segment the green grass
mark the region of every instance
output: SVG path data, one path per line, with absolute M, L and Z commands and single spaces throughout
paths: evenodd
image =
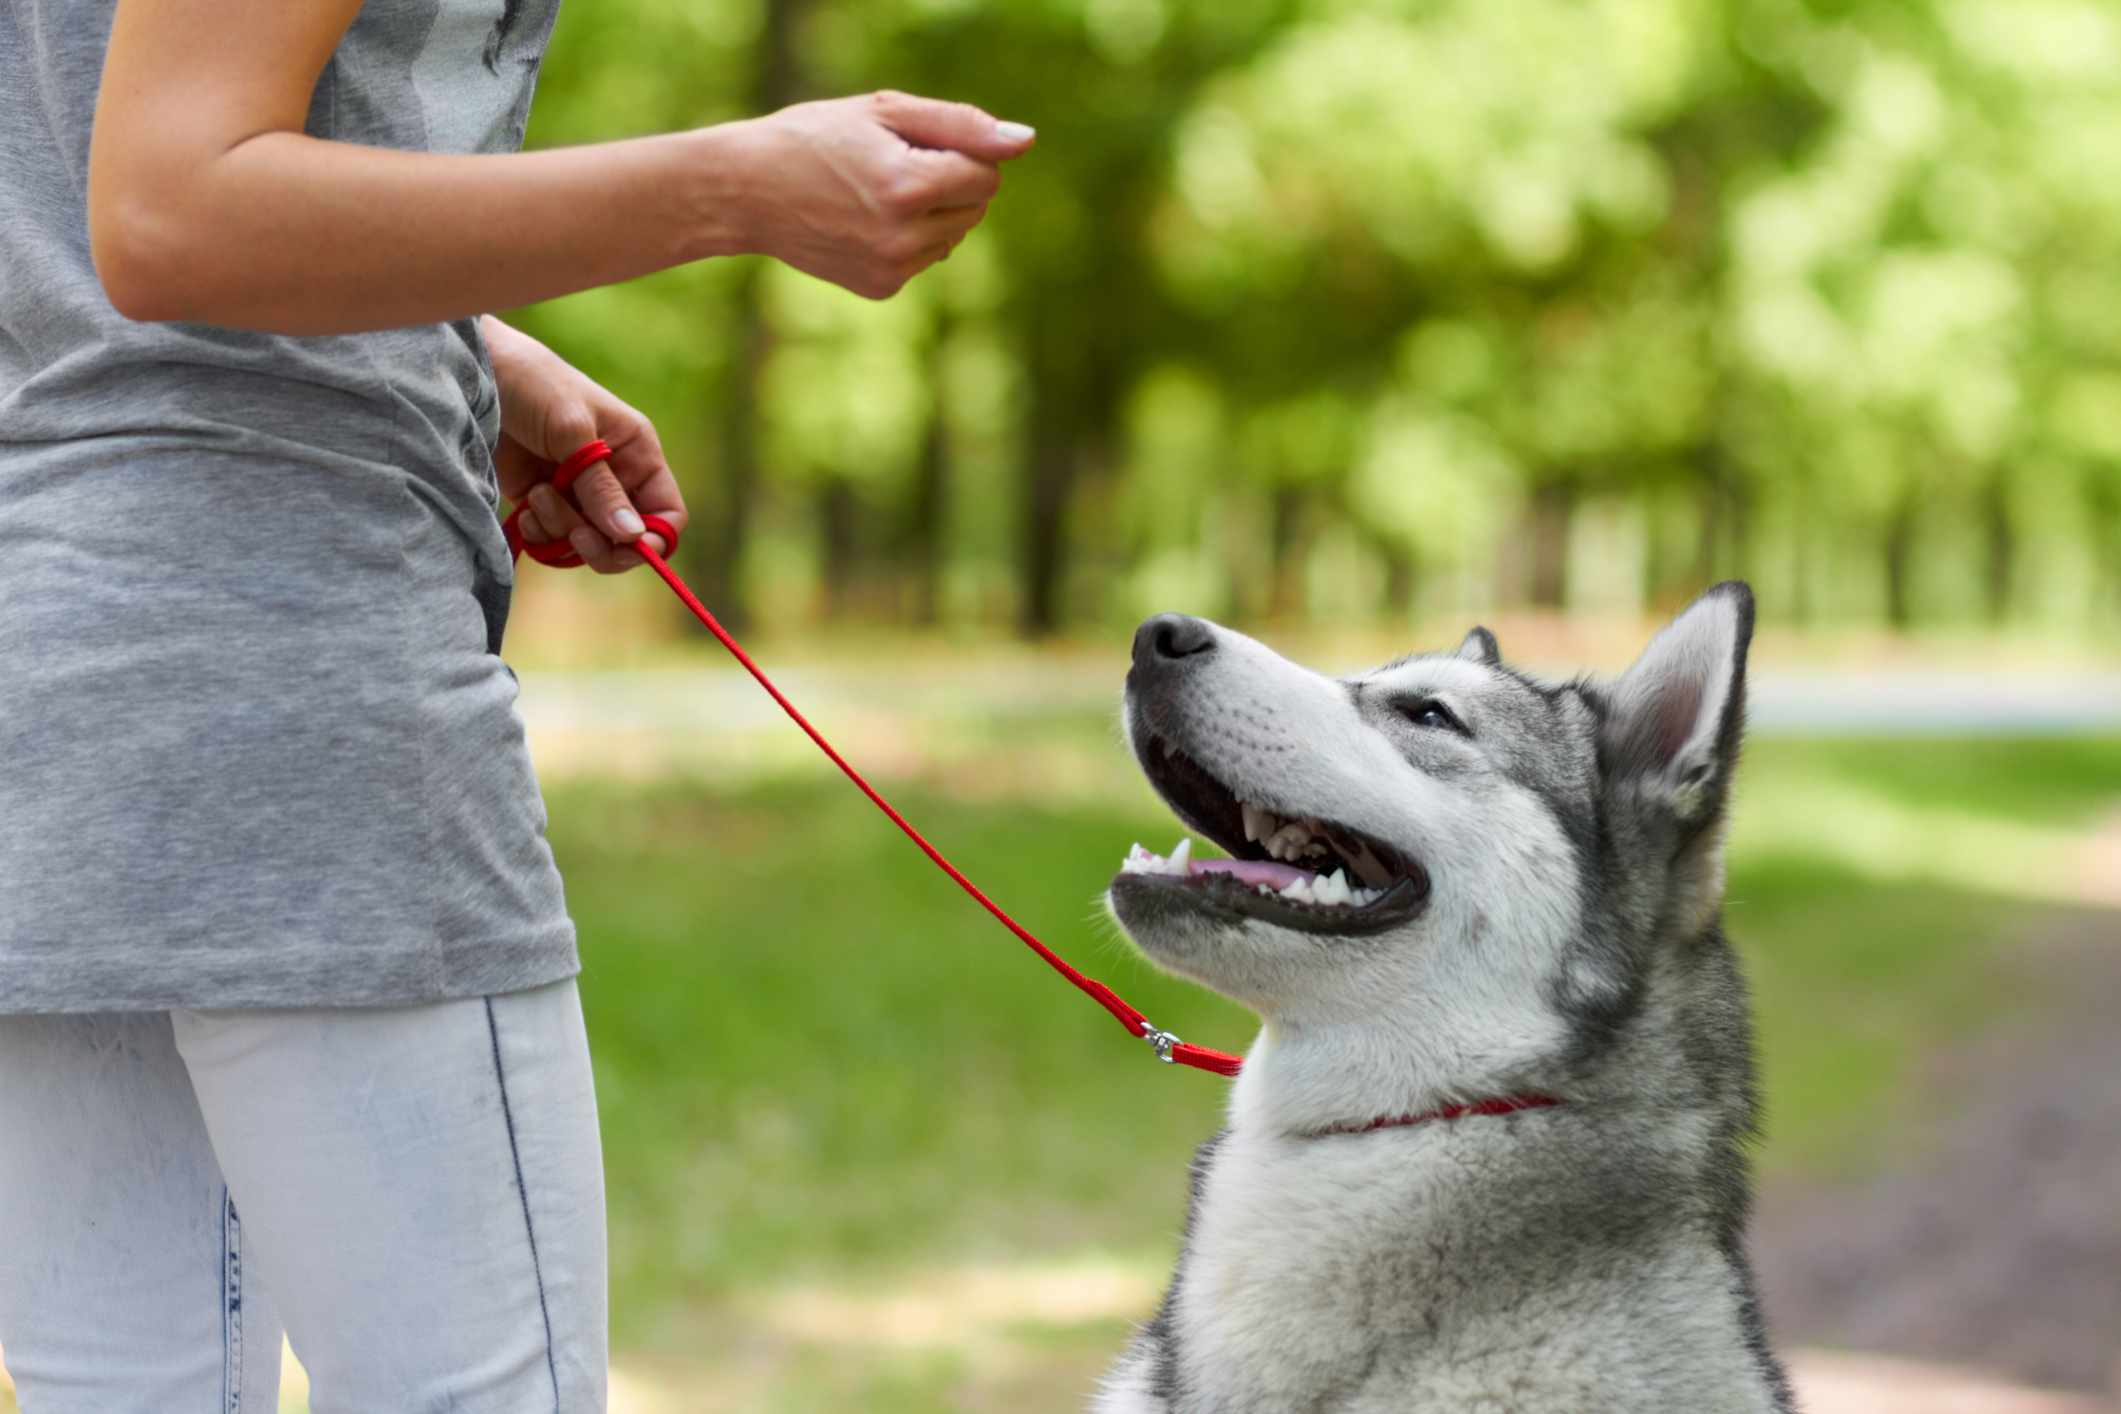
M 842 784 L 823 781 L 718 799 L 571 789 L 553 799 L 554 837 L 584 934 L 584 996 L 594 1043 L 610 1173 L 621 1334 L 639 1335 L 660 1309 L 719 1298 L 764 1281 L 932 1258 L 996 1259 L 1153 1241 L 1171 1225 L 1189 1145 L 1214 1128 L 1225 1086 L 1214 1077 L 1154 1065 L 1147 1051 L 976 908 Z M 1150 973 L 1093 914 L 1094 897 L 1141 823 L 1117 812 L 965 804 L 916 790 L 902 804 L 991 893 L 1085 969 L 1112 982 L 1163 1026 L 1233 1048 L 1250 1037 L 1250 1020 L 1228 1004 Z
M 1772 778 L 1784 789 L 1819 776 L 1835 777 L 1887 794 L 1910 810 L 1958 812 L 1971 810 L 1987 818 L 2019 825 L 2079 826 L 2106 810 L 2121 808 L 2121 738 L 2046 736 L 2026 738 L 1895 738 L 1771 739 L 1750 744 L 1746 770 L 1751 784 Z
M 927 864 L 836 776 L 808 779 L 730 794 L 569 786 L 552 792 L 553 836 L 583 928 L 587 1003 L 606 1127 L 620 1340 L 668 1350 L 695 1339 L 701 1315 L 778 1282 L 844 1280 L 924 1264 L 1013 1261 L 1090 1250 L 1151 1257 L 1167 1248 L 1180 1209 L 1187 1152 L 1217 1124 L 1221 1081 L 1154 1065 L 1099 1009 L 1064 986 Z M 1992 837 L 2028 852 L 2065 849 L 2100 810 L 2121 798 L 2121 742 L 1919 742 L 1759 742 L 1752 748 L 1734 851 L 1729 917 L 1756 984 L 1770 1116 L 1768 1167 L 1859 1165 L 1890 1135 L 1875 1121 L 1925 1045 L 1992 1012 L 1996 938 L 2044 904 L 2013 896 L 2011 877 L 1961 877 L 1933 861 L 1982 857 Z M 1093 898 L 1129 841 L 1175 833 L 1147 792 L 1088 792 L 1061 808 L 978 791 L 904 788 L 900 803 L 975 879 L 1084 969 L 1113 983 L 1161 1024 L 1209 1044 L 1241 1048 L 1252 1025 L 1235 1007 L 1149 972 L 1094 915 Z M 1819 813 L 1821 797 L 1844 803 L 1840 825 Z
M 969 1271 L 1082 1260 L 1152 1276 L 1169 1260 L 1191 1147 L 1217 1126 L 1224 1082 L 1153 1062 L 1094 1005 L 1072 992 L 932 869 L 825 765 L 742 791 L 568 784 L 551 788 L 552 835 L 580 922 L 610 1186 L 615 1337 L 631 1368 L 669 1373 L 682 1410 L 1072 1410 L 1125 1331 L 1111 1311 L 1029 1317 L 999 1309 L 975 1334 L 894 1342 L 843 1318 L 851 1339 L 824 1342 L 772 1314 L 795 1289 L 879 1303 L 917 1283 L 947 1298 Z M 2121 740 L 1759 741 L 1750 746 L 1733 839 L 1727 920 L 1754 980 L 1768 1112 L 1767 1172 L 1857 1169 L 1891 1152 L 1919 1060 L 1930 1047 L 2041 999 L 2002 987 L 2004 950 L 2063 914 L 2085 831 L 2121 803 Z M 1154 974 L 1097 918 L 1093 900 L 1129 841 L 1166 845 L 1177 831 L 1110 741 L 1107 722 L 1064 717 L 994 730 L 994 776 L 956 759 L 888 788 L 907 812 L 1002 903 L 1078 964 L 1190 1039 L 1240 1049 L 1252 1022 L 1232 1005 Z M 1039 771 L 1065 762 L 1064 790 Z

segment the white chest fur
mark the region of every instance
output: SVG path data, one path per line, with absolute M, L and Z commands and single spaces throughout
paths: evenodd
M 1623 1246 L 1561 1242 L 1544 1254 L 1535 1242 L 1550 1205 L 1527 1185 L 1506 1125 L 1540 1122 L 1528 1115 L 1311 1140 L 1228 1135 L 1206 1178 L 1173 1313 L 1173 1338 L 1185 1410 L 1249 1411 L 1509 1411 L 1513 1414 L 1581 1414 L 1585 1409 L 1685 1410 L 1692 1414 L 1769 1410 L 1773 1405 L 1744 1344 L 1730 1270 L 1709 1240 L 1683 1230 L 1645 1233 Z M 1107 1408 L 1159 1408 L 1146 1401 Z

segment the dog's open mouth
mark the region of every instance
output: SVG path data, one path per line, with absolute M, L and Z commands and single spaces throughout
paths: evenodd
M 1190 839 L 1181 841 L 1169 856 L 1159 856 L 1136 844 L 1123 862 L 1114 888 L 1180 890 L 1211 911 L 1255 918 L 1306 931 L 1325 933 L 1372 932 L 1400 922 L 1419 911 L 1429 895 L 1430 880 L 1421 865 L 1378 838 L 1315 815 L 1283 815 L 1241 797 L 1200 763 L 1157 737 L 1149 741 L 1141 759 L 1152 784 L 1185 822 L 1202 832 L 1232 856 L 1225 859 L 1192 859 Z

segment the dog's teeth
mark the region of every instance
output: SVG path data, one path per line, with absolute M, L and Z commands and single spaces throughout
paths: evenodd
M 1249 802 L 1240 802 L 1246 841 L 1261 841 L 1267 838 L 1278 828 L 1279 822 L 1273 814 Z
M 1336 869 L 1334 873 L 1320 880 L 1314 889 L 1321 903 L 1345 905 L 1351 901 L 1351 891 L 1343 871 Z
M 1176 876 L 1187 876 L 1190 872 L 1190 861 L 1191 841 L 1189 836 L 1181 839 L 1167 858 L 1164 872 Z
M 1292 882 L 1279 892 L 1282 898 L 1294 901 L 1308 903 L 1315 902 L 1311 880 L 1303 879 Z
M 1310 838 L 1309 831 L 1300 823 L 1290 823 L 1279 828 L 1265 842 L 1268 852 L 1276 858 L 1287 861 L 1296 858 Z

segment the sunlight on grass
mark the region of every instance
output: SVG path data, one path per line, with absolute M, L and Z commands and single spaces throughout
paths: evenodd
M 2100 811 L 2121 805 L 2121 749 L 2110 743 L 1980 741 L 1924 743 L 1824 743 L 1768 741 L 1755 743 L 1741 781 L 1732 839 L 1734 858 L 1741 863 L 1800 858 L 1883 884 L 1923 884 L 2003 898 L 2055 903 L 2112 903 L 2111 881 L 2095 872 L 2085 833 Z

